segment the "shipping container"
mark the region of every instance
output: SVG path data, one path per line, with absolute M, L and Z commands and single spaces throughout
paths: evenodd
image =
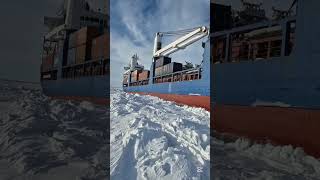
M 157 68 L 165 65 L 171 63 L 171 58 L 169 57 L 161 57 L 155 61 L 155 68 Z
M 144 70 L 138 74 L 138 80 L 140 81 L 147 80 L 149 77 L 150 71 L 148 70 Z
M 50 54 L 48 55 L 44 55 L 42 61 L 42 71 L 48 71 L 52 69 L 53 68 L 54 58 L 54 54 Z
M 91 51 L 91 47 L 90 49 L 91 45 L 89 44 L 83 44 L 85 45 L 77 46 L 76 49 L 76 64 L 80 64 L 86 62 L 84 61 L 89 60 L 92 58 L 90 57 Z
M 162 75 L 170 74 L 178 71 L 182 71 L 182 64 L 180 63 L 172 62 L 172 63 L 164 65 L 162 71 Z
M 91 54 L 92 59 L 98 59 L 105 58 L 103 59 L 109 58 L 110 54 L 109 38 L 109 34 L 105 34 L 103 35 L 93 39 L 92 41 L 92 45 Z
M 155 68 L 155 76 L 159 76 L 162 75 L 163 67 L 162 65 L 161 67 L 159 67 Z
M 80 46 L 84 44 L 89 43 L 91 44 L 91 41 L 99 35 L 99 31 L 98 28 L 94 27 L 85 27 L 77 31 L 70 34 L 69 37 L 68 48 L 74 48 L 78 46 Z
M 187 74 L 183 74 L 182 77 L 183 82 L 184 81 L 188 80 L 188 75 Z
M 132 72 L 131 75 L 131 82 L 137 82 L 138 80 L 138 76 L 141 71 L 142 70 L 136 70 Z
M 95 38 L 99 35 L 99 29 L 95 27 L 85 27 L 76 32 L 76 44 L 77 46 L 85 44 L 92 41 Z
M 72 65 L 76 63 L 76 48 L 70 48 L 72 49 L 68 49 L 68 54 L 67 65 Z

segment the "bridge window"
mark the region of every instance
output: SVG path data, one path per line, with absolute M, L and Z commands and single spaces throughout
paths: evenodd
M 231 53 L 230 58 L 232 62 L 237 61 L 253 60 L 266 59 L 274 57 L 278 57 L 281 55 L 282 37 L 282 31 L 280 26 L 270 27 L 262 28 L 245 32 L 235 33 L 231 35 L 231 44 L 230 42 Z

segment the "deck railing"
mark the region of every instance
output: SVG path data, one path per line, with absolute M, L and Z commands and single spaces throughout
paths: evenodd
M 153 83 L 158 83 L 173 82 L 186 81 L 197 80 L 201 79 L 201 75 L 202 69 L 200 68 L 192 68 L 194 69 L 190 69 L 176 72 L 168 74 L 156 76 L 153 79 Z
M 162 75 L 157 76 L 153 77 L 153 83 L 155 84 L 160 83 L 173 82 L 188 81 L 197 80 L 201 79 L 202 75 L 201 77 L 202 68 L 192 68 L 194 69 L 190 69 L 176 72 L 168 74 Z M 147 79 L 134 82 L 130 82 L 130 84 L 127 82 L 123 82 L 123 87 L 134 86 L 139 86 L 148 85 L 149 83 L 149 78 Z
M 105 74 L 109 73 L 109 60 L 107 59 L 100 59 L 98 60 L 93 60 L 87 61 L 81 64 L 77 64 L 64 66 L 62 68 L 62 78 L 69 79 L 83 77 L 94 76 L 98 76 L 107 75 Z

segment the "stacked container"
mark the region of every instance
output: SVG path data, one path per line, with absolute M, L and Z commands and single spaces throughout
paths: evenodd
M 169 57 L 161 57 L 155 61 L 155 68 L 157 68 L 165 65 L 171 63 L 171 58 Z
M 77 64 L 81 64 L 85 62 L 86 60 L 90 60 L 91 58 L 91 54 L 92 40 L 99 35 L 99 31 L 98 28 L 94 27 L 85 27 L 81 29 L 71 34 L 70 33 L 69 42 L 68 59 L 67 63 L 68 65 Z
M 54 60 L 54 54 L 52 53 L 53 54 L 44 55 L 42 61 L 42 70 L 43 72 L 51 70 L 53 66 Z
M 163 66 L 155 68 L 155 76 L 159 76 L 162 75 L 162 70 L 163 72 L 162 68 L 163 70 Z
M 162 71 L 162 75 L 165 75 L 173 73 L 178 71 L 182 71 L 182 64 L 180 63 L 172 62 L 172 63 L 164 65 Z
M 173 62 L 168 64 L 167 64 L 163 66 L 159 67 L 155 69 L 155 76 L 160 76 L 170 74 L 175 72 L 182 71 L 182 65 L 181 63 Z
M 100 59 L 105 59 L 109 58 L 110 54 L 109 40 L 110 40 L 109 36 L 108 34 L 104 34 L 100 36 L 96 38 L 95 37 L 92 41 L 92 45 L 91 54 L 93 60 Z
M 139 73 L 143 72 L 140 70 L 136 70 L 132 72 L 131 75 L 131 82 L 137 82 L 138 80 Z
M 148 79 L 149 77 L 150 71 L 148 70 L 145 70 L 141 71 L 138 75 L 138 81 L 143 81 Z

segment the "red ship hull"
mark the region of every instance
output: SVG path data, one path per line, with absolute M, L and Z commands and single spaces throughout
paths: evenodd
M 213 108 L 213 113 L 211 117 L 211 125 L 218 133 L 238 136 L 260 141 L 270 141 L 276 144 L 287 145 L 291 145 L 304 148 L 305 152 L 320 158 L 320 133 L 319 129 L 320 125 L 320 110 L 310 110 L 294 108 L 270 107 L 252 107 L 246 106 L 224 105 L 215 105 Z
M 161 98 L 161 99 L 174 102 L 181 105 L 186 105 L 194 107 L 198 107 L 206 109 L 208 111 L 210 111 L 210 96 L 206 96 L 188 95 L 168 94 L 156 93 L 149 93 L 137 92 L 133 92 L 131 93 L 135 93 L 143 95 L 149 95 Z

